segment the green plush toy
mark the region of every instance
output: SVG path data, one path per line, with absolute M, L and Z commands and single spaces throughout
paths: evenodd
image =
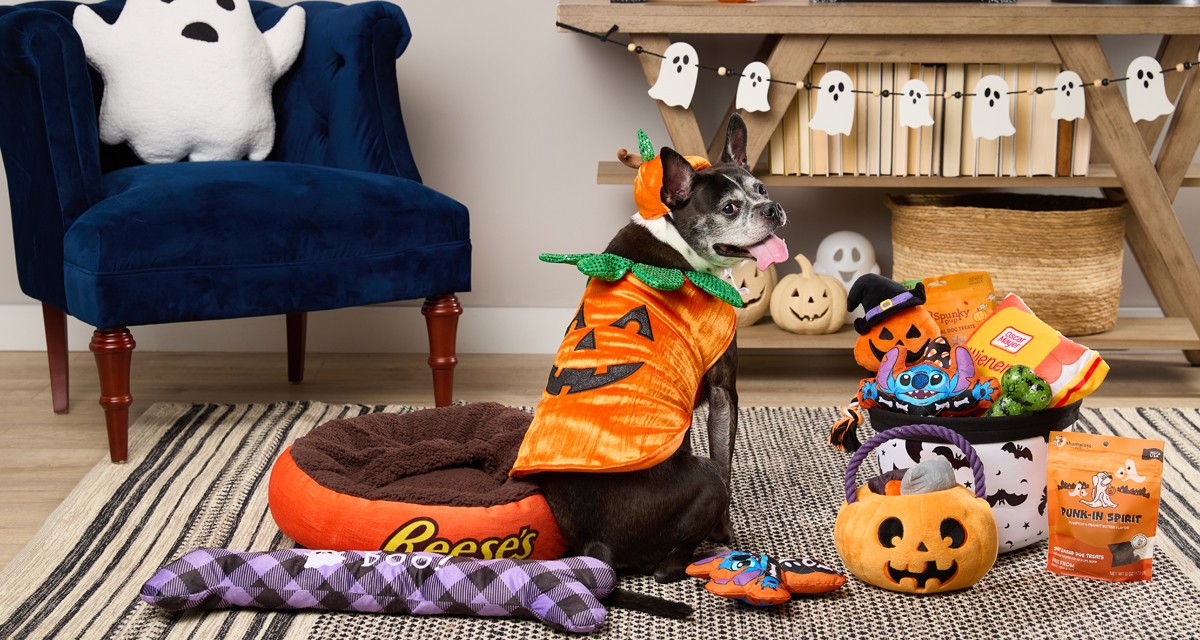
M 1039 411 L 1049 406 L 1053 393 L 1048 383 L 1037 375 L 1030 367 L 1023 365 L 1014 365 L 1006 370 L 1001 377 L 1002 396 L 984 414 L 989 417 L 1000 416 L 1014 416 Z

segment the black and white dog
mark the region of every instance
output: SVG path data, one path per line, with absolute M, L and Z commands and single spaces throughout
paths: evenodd
M 732 452 L 737 428 L 736 343 L 732 343 L 703 377 L 695 397 L 697 406 L 706 402 L 709 409 L 707 428 L 710 450 L 708 457 L 693 455 L 688 439 L 667 459 L 651 468 L 613 473 L 543 472 L 528 476 L 539 484 L 563 533 L 576 552 L 600 558 L 620 570 L 653 575 L 660 582 L 681 579 L 697 548 L 706 538 L 727 544 L 733 540 L 729 512 Z M 613 238 L 605 251 L 647 265 L 719 275 L 747 259 L 756 259 L 762 265 L 787 259 L 786 245 L 773 232 L 787 222 L 783 208 L 769 197 L 763 184 L 748 171 L 746 152 L 747 132 L 744 122 L 736 114 L 730 119 L 725 147 L 718 164 L 697 172 L 681 154 L 663 147 L 660 157 L 663 175 L 661 197 L 671 214 L 648 221 L 637 216 Z

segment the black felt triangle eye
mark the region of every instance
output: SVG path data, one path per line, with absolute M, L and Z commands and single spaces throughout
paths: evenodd
M 630 323 L 635 321 L 638 325 L 638 330 L 636 334 L 653 342 L 654 338 L 647 307 L 643 305 L 631 310 L 619 319 L 613 322 L 610 326 L 624 329 Z
M 578 342 L 574 349 L 575 351 L 586 350 L 596 350 L 595 330 L 592 329 Z

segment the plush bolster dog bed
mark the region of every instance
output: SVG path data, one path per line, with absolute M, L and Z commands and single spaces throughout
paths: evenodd
M 278 458 L 271 472 L 268 504 L 281 532 L 309 549 L 419 551 L 475 557 L 551 559 L 560 557 L 567 547 L 546 502 L 535 484 L 508 476 L 532 415 L 491 402 L 397 414 L 377 413 L 326 422 L 299 439 Z

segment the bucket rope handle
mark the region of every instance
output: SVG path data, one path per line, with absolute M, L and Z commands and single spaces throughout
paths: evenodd
M 975 450 L 965 438 L 953 430 L 938 425 L 928 424 L 914 424 L 894 428 L 878 433 L 866 441 L 854 454 L 848 464 L 845 479 L 845 488 L 846 502 L 851 505 L 857 501 L 856 490 L 857 473 L 867 454 L 882 444 L 893 439 L 920 436 L 940 438 L 949 442 L 963 451 L 972 469 L 976 497 L 986 499 L 985 473 L 983 465 Z

